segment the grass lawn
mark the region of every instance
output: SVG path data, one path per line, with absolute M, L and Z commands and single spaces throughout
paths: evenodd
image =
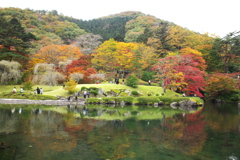
M 105 91 L 108 91 L 112 89 L 126 89 L 131 91 L 133 90 L 140 91 L 144 94 L 147 94 L 149 92 L 153 92 L 154 95 L 159 94 L 160 96 L 163 92 L 162 88 L 158 86 L 151 86 L 139 85 L 138 88 L 132 88 L 128 86 L 120 84 L 105 83 L 106 84 L 81 84 L 77 85 L 77 91 L 80 91 L 83 86 L 88 88 L 90 87 L 94 87 L 101 88 Z M 62 86 L 51 91 L 45 92 L 43 93 L 47 95 L 69 96 L 68 91 L 64 90 Z M 166 94 L 164 95 L 169 96 L 173 96 L 178 94 L 172 91 L 168 90 Z
M 112 89 L 126 89 L 130 91 L 137 90 L 135 91 L 140 91 L 145 95 L 150 92 L 154 93 L 152 94 L 154 95 L 159 94 L 157 95 L 161 95 L 163 92 L 162 88 L 158 86 L 154 86 L 138 85 L 138 88 L 132 88 L 128 86 L 120 84 L 104 83 L 102 84 L 81 84 L 77 85 L 77 91 L 80 91 L 83 86 L 88 87 L 86 88 L 93 87 L 101 88 L 105 91 L 108 91 Z M 51 91 L 50 88 L 51 87 L 44 85 L 35 85 L 34 87 L 33 85 L 33 90 L 37 88 L 37 87 L 42 88 L 44 89 L 43 95 L 48 95 L 57 96 L 55 95 L 61 96 L 65 96 L 65 97 L 69 96 L 69 94 L 67 90 L 66 90 L 61 86 L 53 86 Z M 20 91 L 20 89 L 21 85 L 0 85 L 0 93 L 11 93 L 13 89 L 13 87 L 16 87 L 18 94 Z M 165 96 L 173 96 L 177 94 L 175 92 L 168 90 L 166 94 L 165 92 Z M 24 91 L 27 92 L 34 92 L 32 91 Z
M 22 85 L 0 85 L 0 93 L 8 92 L 12 92 L 13 88 L 16 87 L 18 93 L 19 91 L 20 93 L 20 87 L 22 87 Z M 31 92 L 37 88 L 37 87 L 42 88 L 43 88 L 44 92 L 48 92 L 50 91 L 50 87 L 45 85 L 36 85 L 31 88 L 33 88 Z M 52 89 L 53 90 L 63 87 L 61 86 L 53 86 Z M 27 92 L 29 92 L 28 90 Z

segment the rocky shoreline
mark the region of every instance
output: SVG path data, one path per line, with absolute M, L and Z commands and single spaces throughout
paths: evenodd
M 74 100 L 69 101 L 67 100 L 37 100 L 21 99 L 0 99 L 0 104 L 30 104 L 51 105 L 71 105 L 69 104 L 84 105 L 85 103 L 85 99 L 79 99 L 76 101 L 77 100 L 72 101 Z

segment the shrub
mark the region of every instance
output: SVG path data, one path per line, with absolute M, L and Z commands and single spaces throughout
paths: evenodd
M 70 79 L 69 81 L 65 83 L 65 85 L 64 89 L 67 90 L 68 90 L 69 94 L 72 94 L 76 92 L 76 88 L 77 84 L 74 80 Z
M 94 90 L 92 90 L 89 92 L 95 96 L 99 95 L 98 94 L 98 91 Z
M 160 101 L 159 97 L 154 97 L 144 96 L 140 96 L 142 97 L 138 97 L 137 100 L 139 104 L 151 104 L 160 102 Z
M 93 90 L 98 92 L 99 88 L 95 87 L 89 87 L 89 90 Z M 86 88 L 86 87 L 85 86 L 85 88 Z
M 33 86 L 32 82 L 28 81 L 24 83 L 23 84 L 23 89 L 29 91 L 30 89 L 31 91 Z
M 124 102 L 128 104 L 128 103 L 132 104 L 138 101 L 137 100 L 135 97 L 131 97 L 127 96 L 129 97 L 122 97 Z
M 138 91 L 133 90 L 131 93 L 133 93 L 131 94 L 136 96 L 139 95 Z
M 81 86 L 81 91 L 88 90 L 88 88 L 84 86 L 82 88 Z
M 148 97 L 149 96 L 152 96 L 153 94 L 153 92 L 147 92 Z
M 126 85 L 132 87 L 133 88 L 137 88 L 138 86 L 138 78 L 134 75 L 130 75 L 126 80 Z

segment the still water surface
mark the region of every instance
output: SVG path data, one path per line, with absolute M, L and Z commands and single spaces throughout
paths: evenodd
M 28 160 L 76 160 L 161 160 L 215 160 L 240 159 L 240 110 L 236 104 L 224 104 L 220 105 L 206 104 L 205 107 L 194 108 L 190 111 L 175 110 L 167 107 L 161 108 L 156 108 L 148 106 L 144 106 L 140 107 L 136 106 L 119 107 L 103 106 L 64 106 L 58 107 L 54 106 L 30 105 L 0 105 L 0 142 L 2 143 L 0 151 L 0 160 L 5 159 Z

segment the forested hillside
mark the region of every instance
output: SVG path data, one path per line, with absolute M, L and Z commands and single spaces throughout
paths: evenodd
M 237 31 L 230 33 L 221 39 L 210 35 L 197 33 L 170 22 L 139 12 L 129 11 L 106 16 L 101 18 L 85 21 L 60 14 L 55 10 L 51 11 L 11 8 L 0 8 L 0 78 L 1 84 L 14 83 L 19 83 L 31 81 L 37 84 L 54 84 L 66 82 L 70 79 L 74 79 L 78 83 L 89 83 L 99 80 L 113 79 L 118 70 L 127 71 L 146 81 L 150 79 L 159 84 L 165 89 L 169 89 L 180 92 L 202 96 L 202 90 L 212 90 L 206 87 L 213 83 L 217 81 L 208 77 L 215 77 L 208 73 L 214 73 L 218 72 L 222 74 L 227 73 L 227 77 L 236 78 L 240 70 L 240 64 L 239 59 L 240 55 L 240 37 Z M 236 88 L 228 92 L 220 92 L 225 94 L 236 93 Z M 225 75 L 218 75 L 217 79 L 226 79 Z M 234 84 L 239 87 L 239 83 L 235 79 Z M 210 82 L 205 80 L 209 78 Z

